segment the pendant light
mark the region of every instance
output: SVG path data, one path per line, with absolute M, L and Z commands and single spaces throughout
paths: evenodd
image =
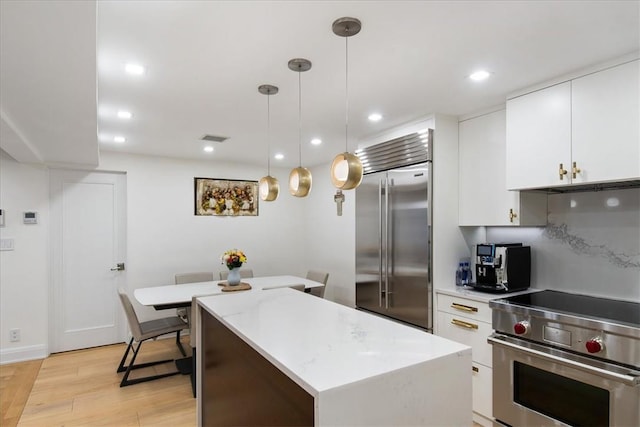
M 361 23 L 358 19 L 349 17 L 344 17 L 336 20 L 332 25 L 332 29 L 335 34 L 345 38 L 346 53 L 345 58 L 345 125 L 345 152 L 337 155 L 334 159 L 331 166 L 331 180 L 334 186 L 341 190 L 347 190 L 354 189 L 360 185 L 363 175 L 363 168 L 360 159 L 354 154 L 348 152 L 348 38 L 359 33 L 361 29 Z
M 267 95 L 267 136 L 268 156 L 268 160 L 267 164 L 268 168 L 268 174 L 259 180 L 259 191 L 261 200 L 266 201 L 273 201 L 277 199 L 279 192 L 279 185 L 278 180 L 270 175 L 270 159 L 271 155 L 270 146 L 270 96 L 278 93 L 278 87 L 269 84 L 265 84 L 258 87 L 259 92 L 264 95 Z
M 300 58 L 296 58 L 288 61 L 288 67 L 293 71 L 298 72 L 299 90 L 299 166 L 291 171 L 289 178 L 289 190 L 292 195 L 298 197 L 306 197 L 310 192 L 312 184 L 312 178 L 311 173 L 308 169 L 301 166 L 302 127 L 301 114 L 301 72 L 308 71 L 311 67 L 311 62 L 305 59 Z

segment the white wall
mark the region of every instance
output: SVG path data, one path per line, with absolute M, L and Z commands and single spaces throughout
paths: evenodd
M 355 307 L 355 190 L 344 191 L 345 201 L 342 206 L 343 212 L 342 216 L 337 216 L 337 208 L 334 199 L 335 190 L 330 179 L 330 163 L 323 166 L 312 168 L 313 188 L 305 206 L 305 214 L 307 221 L 305 228 L 307 239 L 305 244 L 306 262 L 310 269 L 323 270 L 329 272 L 329 278 L 324 297 L 351 307 Z
M 99 170 L 125 172 L 127 177 L 127 250 L 124 282 L 131 293 L 135 288 L 173 283 L 175 273 L 190 271 L 219 271 L 224 269 L 219 258 L 226 249 L 235 248 L 243 249 L 249 258 L 245 268 L 252 268 L 256 275 L 291 274 L 305 276 L 308 269 L 326 270 L 331 275 L 325 297 L 353 306 L 354 261 L 353 202 L 345 204 L 343 217 L 336 217 L 328 165 L 314 169 L 314 184 L 310 196 L 302 199 L 291 196 L 288 191 L 288 169 L 272 169 L 272 174 L 280 180 L 280 197 L 274 202 L 260 202 L 258 217 L 207 217 L 194 215 L 194 177 L 257 180 L 265 174 L 264 169 L 238 164 L 205 162 L 103 152 Z M 1 363 L 45 357 L 48 350 L 49 228 L 49 174 L 46 167 L 21 164 L 3 153 L 1 160 L 0 207 L 7 212 L 6 227 L 0 229 L 1 238 L 15 238 L 15 250 L 0 252 Z M 21 213 L 26 210 L 36 210 L 39 214 L 39 225 L 28 226 L 22 224 Z M 142 320 L 165 315 L 150 308 L 136 305 Z M 13 328 L 21 328 L 22 340 L 17 343 L 9 343 L 9 330 Z M 345 231 L 332 234 L 338 227 Z
M 280 195 L 275 202 L 259 202 L 259 216 L 238 217 L 194 216 L 194 177 L 252 180 L 258 180 L 267 173 L 264 169 L 244 165 L 175 159 L 103 152 L 101 156 L 100 169 L 127 172 L 127 260 L 126 281 L 129 292 L 136 288 L 173 283 L 175 273 L 194 271 L 212 271 L 216 274 L 225 269 L 219 258 L 225 250 L 236 248 L 243 250 L 249 259 L 243 268 L 251 268 L 255 275 L 291 274 L 305 276 L 307 271 L 306 252 L 299 250 L 306 245 L 306 228 L 305 207 L 308 200 L 292 197 L 287 190 L 288 170 L 272 169 L 272 174 L 280 181 Z M 154 317 L 158 314 L 147 307 L 135 306 L 142 316 Z
M 48 170 L 44 167 L 18 163 L 0 149 L 0 207 L 5 213 L 5 227 L 0 227 L 0 238 L 5 239 L 14 239 L 14 251 L 0 251 L 0 364 L 9 361 L 41 358 L 46 356 L 48 316 L 48 285 L 49 281 L 48 258 L 49 205 Z M 24 225 L 22 219 L 22 213 L 29 210 L 38 211 L 38 225 Z M 19 327 L 21 338 L 19 342 L 9 342 L 9 330 Z
M 454 281 L 454 272 L 460 258 L 470 256 L 470 250 L 466 243 L 462 230 L 458 226 L 458 193 L 459 189 L 458 180 L 458 118 L 436 115 L 434 130 L 434 167 L 434 181 L 433 198 L 434 202 L 433 231 L 433 284 L 436 289 L 450 286 Z

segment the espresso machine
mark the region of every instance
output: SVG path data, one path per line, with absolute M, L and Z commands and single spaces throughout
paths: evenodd
M 488 292 L 510 292 L 524 290 L 530 287 L 531 253 L 531 248 L 520 243 L 485 243 L 474 246 L 475 282 L 469 285 L 477 290 Z

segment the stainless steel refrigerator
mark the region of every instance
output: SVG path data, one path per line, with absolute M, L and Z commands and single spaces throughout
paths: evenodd
M 365 170 L 363 181 L 356 191 L 356 305 L 358 309 L 365 310 L 430 331 L 432 330 L 432 248 L 432 168 L 433 130 L 412 134 L 360 150 L 359 154 Z

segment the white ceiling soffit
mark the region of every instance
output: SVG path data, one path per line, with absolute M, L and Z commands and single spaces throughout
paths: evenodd
M 2 120 L 1 148 L 18 161 L 96 166 L 99 160 L 99 150 L 97 138 L 96 95 L 96 1 L 0 1 L 0 113 Z
M 26 139 L 18 134 L 15 127 L 9 123 L 9 119 L 5 115 L 3 111 L 0 111 L 0 148 L 8 154 L 15 160 L 22 163 L 42 163 L 42 157 L 37 149 L 30 144 Z

